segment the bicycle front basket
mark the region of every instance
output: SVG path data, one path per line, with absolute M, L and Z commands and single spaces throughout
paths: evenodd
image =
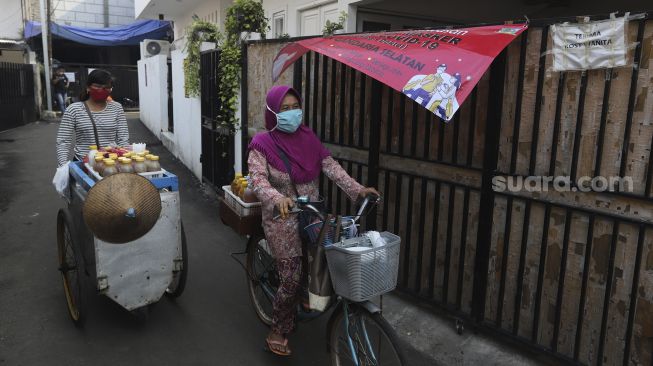
M 361 302 L 393 290 L 396 286 L 399 263 L 400 246 L 401 238 L 389 232 L 381 232 L 381 238 L 386 242 L 382 246 L 372 247 L 369 238 L 365 236 L 358 237 L 342 241 L 326 247 L 326 253 L 329 270 L 336 294 L 355 302 Z

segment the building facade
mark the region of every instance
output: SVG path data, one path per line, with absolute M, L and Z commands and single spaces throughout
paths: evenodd
M 86 28 L 103 28 L 128 24 L 134 22 L 134 0 L 50 0 L 51 6 L 51 18 L 53 22 L 64 25 L 76 26 Z M 28 20 L 40 21 L 39 0 L 23 0 L 27 15 Z

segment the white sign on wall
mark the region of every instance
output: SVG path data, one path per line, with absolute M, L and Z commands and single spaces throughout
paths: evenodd
M 565 23 L 551 26 L 551 34 L 553 41 L 553 71 L 582 70 L 623 66 L 627 63 L 627 50 L 625 33 L 626 17 L 605 20 L 571 24 Z

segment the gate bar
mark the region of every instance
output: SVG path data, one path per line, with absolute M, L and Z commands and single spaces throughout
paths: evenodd
M 473 291 L 473 307 L 471 315 L 478 323 L 484 319 L 488 278 L 489 258 L 491 244 L 492 224 L 494 213 L 494 203 L 495 195 L 492 189 L 491 181 L 496 171 L 498 162 L 500 131 L 506 62 L 506 51 L 504 50 L 495 59 L 490 70 L 490 91 L 488 99 L 488 112 L 487 125 L 485 137 L 483 173 L 479 217 L 487 219 L 479 220 Z

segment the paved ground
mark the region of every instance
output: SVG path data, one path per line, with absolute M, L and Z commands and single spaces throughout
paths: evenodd
M 174 302 L 164 298 L 154 306 L 147 321 L 141 323 L 106 297 L 90 293 L 86 326 L 81 330 L 74 327 L 68 317 L 56 259 L 55 220 L 58 209 L 65 206 L 50 184 L 56 167 L 54 143 L 58 122 L 39 122 L 0 133 L 0 285 L 0 365 L 158 365 L 329 365 L 329 357 L 325 351 L 326 317 L 303 325 L 290 337 L 295 353 L 290 359 L 280 359 L 261 350 L 267 329 L 256 319 L 247 295 L 245 277 L 242 269 L 228 254 L 244 249 L 245 241 L 219 222 L 215 195 L 199 183 L 160 143 L 138 120 L 131 118 L 129 122 L 132 141 L 147 141 L 149 148 L 162 157 L 162 165 L 178 174 L 181 188 L 182 214 L 189 245 L 190 272 L 186 292 Z M 524 354 L 489 337 L 467 332 L 461 336 L 455 333 L 452 320 L 396 296 L 386 296 L 384 314 L 406 343 L 409 366 L 432 365 L 541 365 L 532 355 Z
M 55 153 L 55 138 L 58 122 L 39 122 L 0 133 L 0 306 L 0 365 L 300 365 L 329 365 L 329 357 L 325 351 L 326 317 L 303 325 L 290 338 L 296 354 L 290 359 L 279 359 L 261 350 L 267 330 L 256 318 L 247 295 L 245 277 L 242 269 L 228 254 L 244 249 L 244 240 L 219 222 L 215 198 L 205 192 L 196 179 L 160 145 L 138 120 L 129 119 L 132 141 L 147 141 L 151 150 L 162 156 L 162 164 L 179 175 L 181 190 L 182 214 L 189 245 L 190 272 L 185 293 L 175 303 L 165 298 L 154 306 L 146 323 L 138 323 L 132 316 L 106 297 L 91 294 L 88 319 L 84 330 L 76 329 L 68 318 L 56 257 L 55 220 L 58 209 L 64 206 L 64 201 L 59 199 L 51 184 L 56 164 Z M 414 353 L 412 364 L 430 364 Z

